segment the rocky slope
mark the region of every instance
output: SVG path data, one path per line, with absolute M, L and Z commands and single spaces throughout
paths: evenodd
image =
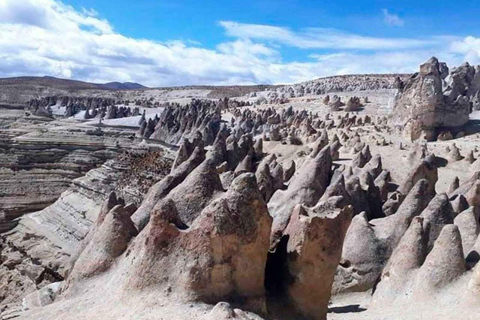
M 331 93 L 362 91 L 375 91 L 385 89 L 396 89 L 395 78 L 407 79 L 410 76 L 406 74 L 390 74 L 380 75 L 372 74 L 370 75 L 353 75 L 335 76 L 322 78 L 292 85 L 281 86 L 273 90 L 265 90 L 265 92 L 258 92 L 250 94 L 250 97 L 262 97 L 266 102 L 273 103 L 287 103 L 292 98 L 320 95 Z
M 85 236 L 96 217 L 103 201 L 113 189 L 129 203 L 141 203 L 145 190 L 164 176 L 170 167 L 171 161 L 165 152 L 141 150 L 125 153 L 106 162 L 98 168 L 90 170 L 87 174 L 72 181 L 70 185 L 53 204 L 42 210 L 26 216 L 19 220 L 15 227 L 2 235 L 0 284 L 1 290 L 1 305 L 8 310 L 16 310 L 22 297 L 29 293 L 55 282 L 63 280 L 68 273 L 71 257 L 75 255 L 81 241 Z
M 122 133 L 84 128 L 71 129 L 67 126 L 52 128 L 45 122 L 37 125 L 31 124 L 15 129 L 4 130 L 0 147 L 2 151 L 0 157 L 2 196 L 7 201 L 2 201 L 0 208 L 4 213 L 6 220 L 10 220 L 24 213 L 41 209 L 54 202 L 58 197 L 70 184 L 72 180 L 83 175 L 90 170 L 113 158 L 122 148 L 120 143 L 130 144 L 130 138 L 134 133 L 123 132 Z

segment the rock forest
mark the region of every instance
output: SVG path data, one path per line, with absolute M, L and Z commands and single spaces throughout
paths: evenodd
M 0 300 L 1 319 L 304 319 L 478 319 L 480 307 L 480 67 L 466 63 L 452 68 L 432 57 L 413 74 L 352 75 L 328 77 L 287 86 L 256 86 L 101 89 L 57 79 L 15 78 L 0 80 L 0 194 L 1 231 Z M 32 91 L 47 92 L 38 97 Z
M 156 0 L 0 0 L 0 320 L 480 320 L 480 36 L 478 25 L 480 1 L 252 0 Z

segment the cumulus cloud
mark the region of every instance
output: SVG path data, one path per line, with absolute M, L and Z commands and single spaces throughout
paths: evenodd
M 387 9 L 383 9 L 382 11 L 383 12 L 384 20 L 384 21 L 387 25 L 399 27 L 403 27 L 404 25 L 404 20 L 400 18 L 397 14 L 390 13 Z
M 126 81 L 138 82 L 150 86 L 161 86 L 203 84 L 224 84 L 292 83 L 335 74 L 394 72 L 413 72 L 422 61 L 434 54 L 442 53 L 440 57 L 450 63 L 460 63 L 466 56 L 478 59 L 480 51 L 480 40 L 476 38 L 432 37 L 425 39 L 383 38 L 367 37 L 330 29 L 311 28 L 297 31 L 282 27 L 254 24 L 244 24 L 232 21 L 220 21 L 219 26 L 230 39 L 217 45 L 214 49 L 207 49 L 192 41 L 185 42 L 173 40 L 165 42 L 131 38 L 116 32 L 114 27 L 93 9 L 75 9 L 56 0 L 0 0 L 0 76 L 47 75 L 95 82 Z M 285 46 L 294 47 L 305 51 L 305 60 L 301 62 L 284 62 L 281 49 Z M 330 53 L 320 53 L 325 49 Z
M 469 36 L 463 39 L 454 41 L 453 40 L 450 46 L 450 50 L 455 53 L 465 56 L 465 60 L 473 64 L 480 64 L 480 38 L 476 38 L 471 36 Z

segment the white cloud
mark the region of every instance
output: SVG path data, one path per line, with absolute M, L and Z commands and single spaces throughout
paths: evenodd
M 0 22 L 3 24 L 18 24 L 30 26 L 34 26 L 48 30 L 63 31 L 65 32 L 78 31 L 86 27 L 92 31 L 98 33 L 113 33 L 112 28 L 108 22 L 101 19 L 95 18 L 95 11 L 83 9 L 81 13 L 66 5 L 60 2 L 52 0 L 24 0 L 20 1 L 14 0 L 0 0 Z
M 126 81 L 138 82 L 150 86 L 160 86 L 206 84 L 292 83 L 335 74 L 395 72 L 414 72 L 419 64 L 434 54 L 452 64 L 462 63 L 465 57 L 478 61 L 480 56 L 480 38 L 434 37 L 422 39 L 368 37 L 329 29 L 310 28 L 296 32 L 283 27 L 222 21 L 221 25 L 228 36 L 233 37 L 231 41 L 218 44 L 214 49 L 202 48 L 199 43 L 177 41 L 159 42 L 128 37 L 116 32 L 109 22 L 100 18 L 98 13 L 91 9 L 77 10 L 56 0 L 0 0 L 0 76 L 35 75 L 39 76 L 48 75 L 95 82 Z M 310 54 L 306 62 L 285 62 L 282 58 L 282 46 L 289 46 L 308 50 L 305 55 Z M 329 53 L 313 53 L 318 49 L 327 49 Z
M 473 64 L 480 64 L 480 38 L 476 38 L 471 36 L 464 38 L 464 39 L 453 41 L 450 46 L 450 50 L 454 53 L 460 54 L 465 56 L 465 60 Z
M 304 29 L 299 32 L 295 32 L 287 28 L 266 25 L 254 24 L 246 24 L 230 21 L 220 21 L 219 23 L 226 31 L 227 35 L 234 37 L 245 39 L 252 39 L 274 41 L 287 45 L 304 49 L 349 49 L 372 50 L 387 50 L 426 47 L 437 44 L 437 40 L 433 38 L 425 39 L 389 38 L 373 37 L 369 37 L 352 34 L 333 29 L 321 28 L 308 28 Z
M 383 12 L 384 20 L 384 21 L 387 25 L 399 27 L 403 27 L 404 25 L 404 20 L 400 18 L 397 14 L 390 13 L 387 9 L 383 9 L 382 11 Z

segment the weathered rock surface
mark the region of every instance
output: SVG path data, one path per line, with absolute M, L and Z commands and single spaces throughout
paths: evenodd
M 167 173 L 172 160 L 166 159 L 162 160 L 160 153 L 154 152 L 138 155 L 133 152 L 117 159 L 108 161 L 97 169 L 90 170 L 85 176 L 73 180 L 72 186 L 62 193 L 59 199 L 43 210 L 23 216 L 12 230 L 2 234 L 3 243 L 1 251 L 2 259 L 2 278 L 0 286 L 3 291 L 1 305 L 18 305 L 23 297 L 54 282 L 63 281 L 68 274 L 71 264 L 71 258 L 76 255 L 93 221 L 97 220 L 102 202 L 111 191 L 116 190 L 130 202 L 142 202 L 143 194 L 137 191 L 149 187 Z M 130 192 L 133 186 L 137 192 Z M 135 177 L 130 176 L 134 173 Z
M 160 140 L 168 143 L 177 144 L 185 138 L 193 138 L 197 131 L 201 133 L 205 145 L 212 144 L 220 127 L 220 108 L 210 101 L 204 100 L 192 100 L 191 104 L 185 106 L 175 105 L 166 107 L 155 127 L 152 138 Z
M 442 89 L 442 81 L 446 75 L 441 72 L 441 65 L 436 58 L 432 58 L 420 66 L 420 71 L 411 77 L 400 92 L 395 104 L 391 120 L 393 124 L 402 128 L 404 135 L 410 139 L 415 140 L 423 136 L 428 140 L 432 140 L 436 138 L 435 133 L 435 129 L 439 127 L 455 127 L 464 125 L 468 121 L 470 110 L 470 105 L 468 99 L 464 96 L 460 89 L 454 89 L 445 95 Z M 453 86 L 457 88 L 457 81 L 454 75 Z
M 286 248 L 286 268 L 283 279 L 288 299 L 295 309 L 307 319 L 326 319 L 327 312 L 335 271 L 340 260 L 344 236 L 350 224 L 353 211 L 351 206 L 343 209 L 335 209 L 329 206 L 306 209 L 300 205 L 295 208 L 289 223 L 284 233 L 284 237 L 288 238 Z
M 271 237 L 273 243 L 279 240 L 283 231 L 286 227 L 290 218 L 293 208 L 298 204 L 303 204 L 309 206 L 314 206 L 318 201 L 325 191 L 329 183 L 332 161 L 329 147 L 324 147 L 314 158 L 309 157 L 298 171 L 298 172 L 292 179 L 287 190 L 277 190 L 273 195 L 268 204 L 269 211 L 273 218 L 272 234 Z
M 408 229 L 413 218 L 421 214 L 427 206 L 434 195 L 427 181 L 423 179 L 418 181 L 402 203 L 395 214 L 383 218 L 375 219 L 368 221 L 365 214 L 360 214 L 353 219 L 352 224 L 346 235 L 342 253 L 342 262 L 337 270 L 335 281 L 333 288 L 334 292 L 348 292 L 365 291 L 371 289 L 376 282 L 392 253 Z
M 457 226 L 450 224 L 443 228 L 432 250 L 426 258 L 424 263 L 420 269 L 416 279 L 417 280 L 414 286 L 414 296 L 421 297 L 427 297 L 436 290 L 440 289 L 453 281 L 466 271 L 465 260 L 463 255 L 462 240 Z

